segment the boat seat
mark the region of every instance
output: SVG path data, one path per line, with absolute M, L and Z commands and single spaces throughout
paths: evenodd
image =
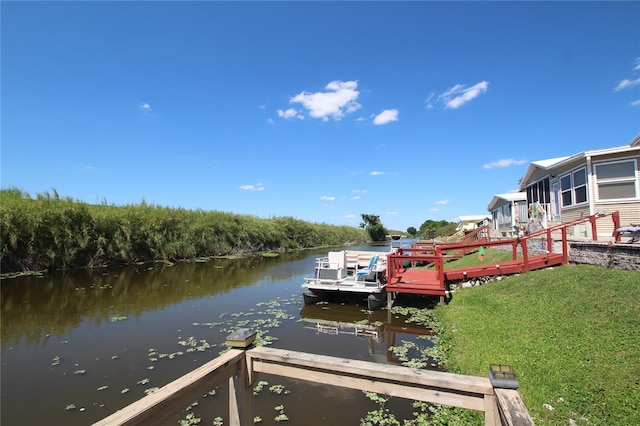
M 378 260 L 379 256 L 377 255 L 373 255 L 375 256 L 372 256 L 367 267 L 361 269 L 356 271 L 356 281 L 358 281 L 358 278 L 362 276 L 364 282 L 364 277 L 369 275 L 370 274 L 375 270 Z

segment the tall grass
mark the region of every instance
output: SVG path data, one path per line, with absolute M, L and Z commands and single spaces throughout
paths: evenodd
M 104 205 L 92 205 L 59 196 L 57 192 L 39 194 L 34 198 L 19 188 L 0 189 L 0 265 L 3 273 L 31 270 L 59 269 L 152 261 L 170 261 L 256 252 L 289 250 L 325 246 L 341 245 L 351 242 L 365 242 L 366 233 L 360 228 L 307 222 L 290 217 L 263 218 L 217 211 L 189 210 L 152 205 L 144 202 L 122 206 Z

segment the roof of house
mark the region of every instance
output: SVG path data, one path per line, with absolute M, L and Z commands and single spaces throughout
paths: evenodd
M 532 176 L 536 169 L 551 170 L 574 161 L 589 157 L 594 157 L 612 154 L 623 153 L 630 151 L 635 151 L 640 149 L 640 133 L 629 144 L 607 148 L 583 151 L 573 155 L 543 160 L 534 161 L 530 163 L 524 176 L 520 181 L 520 188 L 525 189 L 529 179 Z
M 465 222 L 474 221 L 478 221 L 492 218 L 488 215 L 484 214 L 485 215 L 473 215 L 459 216 L 460 221 Z
M 524 192 L 510 192 L 512 193 L 495 194 L 492 200 L 488 206 L 488 211 L 492 211 L 501 200 L 504 200 L 512 202 L 517 201 L 525 201 L 527 198 L 527 194 Z

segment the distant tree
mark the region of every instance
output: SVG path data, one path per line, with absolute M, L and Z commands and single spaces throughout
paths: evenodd
M 362 221 L 360 225 L 361 228 L 366 229 L 371 226 L 375 226 L 376 225 L 381 224 L 380 218 L 379 215 L 365 214 L 361 214 Z
M 406 232 L 412 236 L 413 237 L 415 237 L 416 236 L 418 232 L 416 228 L 412 226 L 407 228 Z
M 449 236 L 454 234 L 457 226 L 457 224 L 453 222 L 449 222 L 444 220 L 436 221 L 431 220 L 427 220 L 423 222 L 419 229 L 418 234 L 421 238 L 429 239 L 433 239 L 439 237 L 444 237 Z
M 366 230 L 371 240 L 376 242 L 380 241 L 384 241 L 388 232 L 386 228 L 382 224 L 378 215 L 366 214 L 361 214 L 362 221 L 360 227 Z

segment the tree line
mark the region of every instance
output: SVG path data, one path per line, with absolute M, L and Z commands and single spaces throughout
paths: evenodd
M 407 228 L 406 233 L 410 236 L 425 239 L 432 239 L 440 237 L 446 237 L 455 234 L 457 227 L 457 223 L 440 220 L 441 221 L 426 220 L 421 225 L 419 230 L 412 226 Z M 383 241 L 390 232 L 382 223 L 379 215 L 369 214 L 361 214 L 362 221 L 360 227 L 366 230 L 369 236 L 372 241 Z M 398 231 L 391 231 L 395 233 Z

